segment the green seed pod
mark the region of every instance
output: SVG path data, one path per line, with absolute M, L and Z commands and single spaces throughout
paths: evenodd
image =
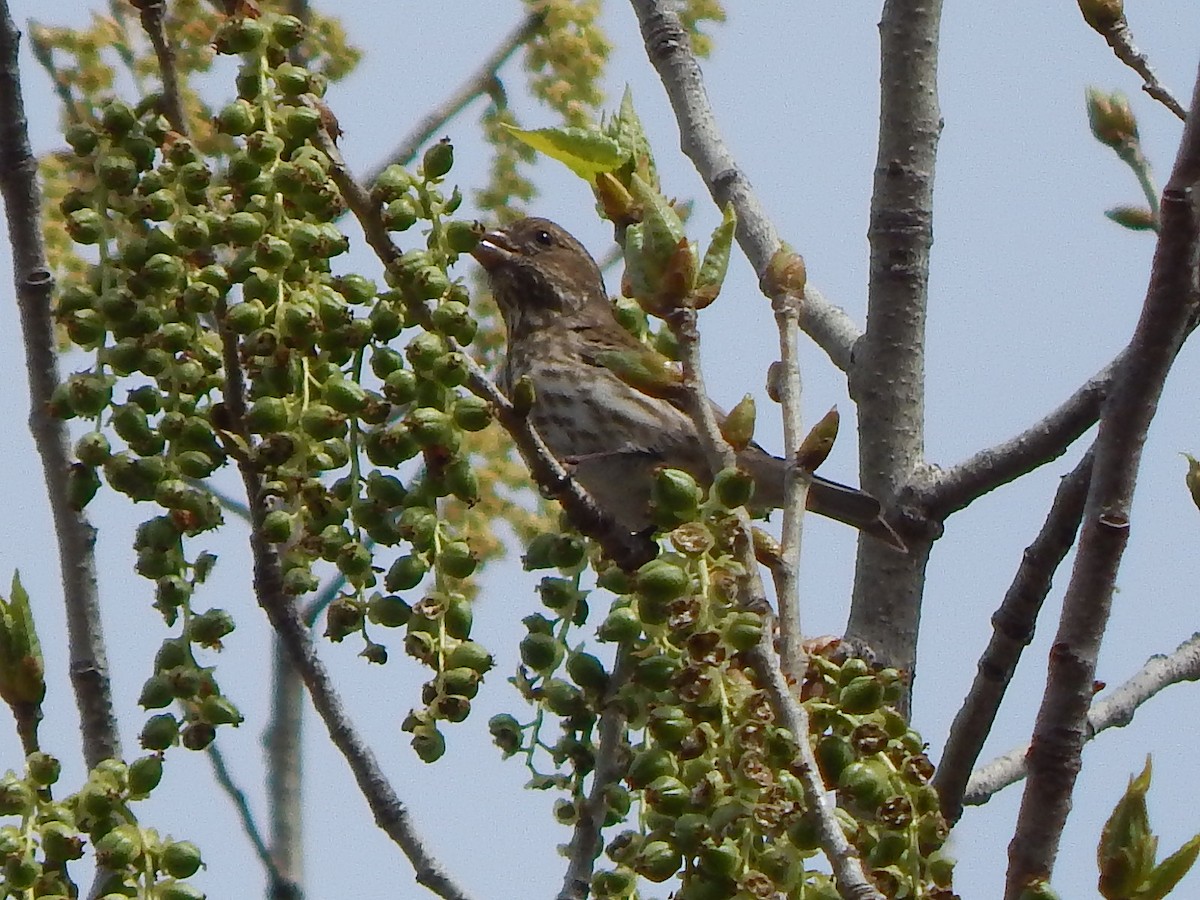
M 224 725 L 236 725 L 244 721 L 244 717 L 233 703 L 225 697 L 220 695 L 211 695 L 203 699 L 200 708 L 199 713 L 203 721 L 215 726 Z
M 681 853 L 670 842 L 659 840 L 652 840 L 646 842 L 633 865 L 638 874 L 653 882 L 660 883 L 674 876 L 682 865 Z
M 283 577 L 283 588 L 285 593 L 291 596 L 300 596 L 316 590 L 320 585 L 319 579 L 305 566 L 297 566 L 285 570 Z
M 422 558 L 416 555 L 406 555 L 398 558 L 389 569 L 385 578 L 385 586 L 391 591 L 412 589 L 427 575 L 428 567 Z
M 645 798 L 650 807 L 656 811 L 676 818 L 689 806 L 690 791 L 676 776 L 665 775 L 653 780 L 645 789 Z
M 723 625 L 722 632 L 723 641 L 736 651 L 746 651 L 757 645 L 761 639 L 764 631 L 762 618 L 758 614 L 751 612 L 739 612 L 728 617 Z
M 561 662 L 565 652 L 561 643 L 551 635 L 541 634 L 528 634 L 520 642 L 520 654 L 523 662 L 531 669 L 540 674 L 545 674 L 555 669 Z
M 315 439 L 322 441 L 346 436 L 347 422 L 346 416 L 328 405 L 320 403 L 312 403 L 300 415 L 300 425 L 303 431 Z
M 838 789 L 847 793 L 858 803 L 868 810 L 874 811 L 894 793 L 887 764 L 879 759 L 852 761 L 843 771 L 837 781 Z
M 321 125 L 321 116 L 317 110 L 306 106 L 289 107 L 281 123 L 283 135 L 294 140 L 303 140 L 315 134 Z
M 113 151 L 100 156 L 95 165 L 97 177 L 102 185 L 109 190 L 117 193 L 130 194 L 138 183 L 138 169 L 133 159 L 126 155 Z
M 171 746 L 177 739 L 179 732 L 179 724 L 174 715 L 167 713 L 153 716 L 147 720 L 140 735 L 140 744 L 144 749 L 152 751 L 162 751 Z
M 664 706 L 653 709 L 647 722 L 647 726 L 658 744 L 669 750 L 678 751 L 683 739 L 694 729 L 694 723 L 679 707 Z
M 133 109 L 123 101 L 116 98 L 107 102 L 101 110 L 100 121 L 104 129 L 111 135 L 118 138 L 128 133 L 137 122 L 137 117 Z
M 456 434 L 452 420 L 447 414 L 436 409 L 425 407 L 420 407 L 411 411 L 405 421 L 413 436 L 421 447 L 452 447 L 456 442 Z
M 83 157 L 95 152 L 99 142 L 97 133 L 89 126 L 83 123 L 76 123 L 68 127 L 64 135 L 66 141 L 77 155 Z
M 266 36 L 266 30 L 257 18 L 229 18 L 220 27 L 214 39 L 213 45 L 218 53 L 230 55 L 248 53 L 260 47 Z
M 416 455 L 421 448 L 404 422 L 396 422 L 384 428 L 377 428 L 369 432 L 364 443 L 368 459 L 374 464 L 381 467 L 393 468 Z
M 178 575 L 170 575 L 160 578 L 156 583 L 156 606 L 163 610 L 176 608 L 188 600 L 192 593 L 192 587 L 185 579 Z
M 474 572 L 478 564 L 478 559 L 473 553 L 467 543 L 463 541 L 451 541 L 442 546 L 437 556 L 437 564 L 439 569 L 452 578 L 467 578 Z
M 515 718 L 509 714 L 497 714 L 490 718 L 488 724 L 489 732 L 497 746 L 501 749 L 506 757 L 511 755 L 520 749 L 521 739 L 521 727 Z
M 409 361 L 418 372 L 432 372 L 437 360 L 446 354 L 448 349 L 443 338 L 437 334 L 429 332 L 423 332 L 412 339 L 407 346 L 405 352 Z
M 385 228 L 391 232 L 404 232 L 411 228 L 420 219 L 413 199 L 404 195 L 388 203 L 382 211 L 381 216 Z
M 451 637 L 458 640 L 465 640 L 470 637 L 473 621 L 473 611 L 471 603 L 464 596 L 456 594 L 451 597 L 450 602 L 443 617 L 443 625 L 447 634 Z
M 567 656 L 566 671 L 576 685 L 585 690 L 601 693 L 606 690 L 609 680 L 609 676 L 603 665 L 597 657 L 587 653 L 576 651 Z
M 99 243 L 105 237 L 105 221 L 104 217 L 91 208 L 77 210 L 67 215 L 66 228 L 68 234 L 75 242 L 86 245 Z
M 476 222 L 470 222 L 458 220 L 450 222 L 446 227 L 445 234 L 447 248 L 457 253 L 470 253 L 478 243 L 482 232 L 482 227 Z
M 95 468 L 82 463 L 73 463 L 68 471 L 67 494 L 68 507 L 77 511 L 84 509 L 98 491 L 100 486 L 100 479 Z
M 293 260 L 293 250 L 288 242 L 273 235 L 267 234 L 260 238 L 254 247 L 254 258 L 257 265 L 269 271 L 277 272 L 283 269 Z
M 373 373 L 380 379 L 385 379 L 394 372 L 404 369 L 404 357 L 397 351 L 389 347 L 384 346 L 372 348 L 370 365 Z
M 618 643 L 634 640 L 642 634 L 642 623 L 633 610 L 627 607 L 619 607 L 611 611 L 599 628 L 597 634 L 601 641 Z
M 163 771 L 163 762 L 160 754 L 152 754 L 133 761 L 129 767 L 129 790 L 135 796 L 145 796 L 150 794 L 160 783 Z
M 437 181 L 449 172 L 453 164 L 453 147 L 449 138 L 444 138 L 426 150 L 422 160 L 422 174 L 426 181 Z
M 653 501 L 657 507 L 671 513 L 686 515 L 695 513 L 701 498 L 701 491 L 694 478 L 682 470 L 666 468 L 659 471 L 656 475 L 652 492 Z
M 413 731 L 412 746 L 418 757 L 426 763 L 432 763 L 441 758 L 445 751 L 445 739 L 434 726 L 419 726 Z
M 68 823 L 60 821 L 49 821 L 40 827 L 40 842 L 47 867 L 58 866 L 65 862 L 82 858 L 84 849 L 83 840 Z M 10 852 L 4 855 L 11 856 Z
M 691 579 L 682 568 L 663 559 L 655 559 L 645 564 L 638 570 L 636 578 L 637 589 L 643 598 L 658 603 L 668 603 L 680 597 L 690 586 Z
M 853 680 L 842 688 L 838 700 L 838 704 L 842 711 L 851 714 L 862 714 L 871 712 L 879 708 L 883 701 L 884 688 L 878 679 L 872 676 L 862 676 Z
M 389 628 L 404 627 L 412 617 L 412 607 L 397 595 L 376 595 L 369 601 L 367 614 L 369 620 L 374 624 Z
M 558 716 L 566 718 L 580 714 L 587 708 L 580 690 L 562 679 L 550 678 L 545 681 L 540 693 L 540 698 L 546 709 Z M 543 635 L 538 635 L 535 637 L 550 637 Z
M 447 658 L 446 663 L 446 668 L 457 668 L 464 667 L 469 668 L 481 674 L 485 674 L 495 665 L 492 657 L 483 646 L 473 641 L 463 641 L 452 650 Z
M 673 756 L 661 747 L 650 747 L 638 751 L 631 760 L 625 779 L 634 789 L 642 789 L 658 778 L 665 776 L 678 776 L 676 762 Z
M 305 31 L 305 27 L 302 21 L 293 15 L 279 15 L 271 24 L 271 40 L 282 49 L 289 49 L 297 45 L 303 38 Z
M 713 494 L 724 509 L 732 509 L 749 504 L 754 492 L 754 481 L 747 473 L 735 468 L 727 468 L 719 472 L 714 479 L 713 486 Z
M 152 676 L 144 682 L 138 701 L 139 705 L 146 709 L 159 709 L 164 708 L 174 701 L 175 697 L 170 683 L 164 676 L 156 674 Z
M 338 412 L 350 415 L 359 412 L 366 403 L 367 397 L 365 389 L 355 381 L 344 378 L 335 378 L 326 382 L 322 390 L 323 397 L 327 404 Z
M 305 68 L 285 63 L 274 70 L 273 77 L 276 87 L 284 97 L 295 97 L 307 92 L 309 87 L 309 73 Z
M 408 193 L 415 185 L 415 180 L 411 174 L 400 165 L 393 164 L 386 167 L 384 171 L 380 174 L 372 188 L 372 195 L 376 202 L 383 204 L 401 197 Z
M 142 202 L 141 213 L 143 217 L 151 221 L 165 221 L 173 215 L 176 209 L 174 192 L 167 190 L 160 190 L 150 193 Z
M 681 662 L 671 657 L 661 653 L 639 659 L 634 669 L 633 679 L 635 683 L 654 691 L 665 690 L 670 684 L 673 677 L 677 674 L 681 667 Z
M 173 841 L 166 844 L 162 849 L 160 858 L 162 869 L 175 878 L 188 878 L 197 872 L 202 864 L 200 849 L 194 844 L 186 841 Z
M 214 608 L 192 618 L 187 631 L 188 637 L 194 642 L 205 647 L 216 648 L 220 647 L 220 641 L 235 629 L 235 623 L 231 615 L 223 609 Z
M 265 217 L 260 213 L 239 211 L 232 214 L 225 219 L 222 230 L 225 238 L 231 244 L 242 246 L 249 246 L 259 239 L 264 233 L 267 223 Z
M 826 784 L 837 784 L 846 767 L 856 759 L 856 755 L 850 742 L 842 736 L 833 734 L 823 736 L 818 742 L 815 749 L 815 755 L 823 778 Z

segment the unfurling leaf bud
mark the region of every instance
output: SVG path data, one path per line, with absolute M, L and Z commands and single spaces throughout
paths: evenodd
M 1088 87 L 1086 94 L 1086 104 L 1090 128 L 1095 138 L 1105 145 L 1115 149 L 1138 139 L 1138 127 L 1127 98 L 1119 92 L 1108 94 L 1094 87 Z
M 1105 216 L 1117 224 L 1134 231 L 1149 231 L 1157 229 L 1158 223 L 1154 213 L 1148 207 L 1130 206 L 1119 206 L 1106 210 Z
M 765 270 L 760 277 L 760 287 L 768 297 L 791 296 L 800 297 L 804 293 L 807 278 L 804 258 L 785 243 L 781 243 L 769 262 Z
M 827 458 L 836 439 L 840 418 L 835 406 L 819 420 L 802 442 L 796 453 L 796 464 L 801 470 L 810 473 L 816 470 Z
M 453 147 L 449 138 L 443 138 L 437 143 L 433 145 L 425 152 L 422 162 L 422 173 L 427 180 L 438 180 L 449 172 L 453 164 Z
M 746 394 L 730 412 L 720 426 L 720 431 L 725 439 L 735 451 L 743 451 L 753 439 L 756 411 L 754 398 L 750 394 Z

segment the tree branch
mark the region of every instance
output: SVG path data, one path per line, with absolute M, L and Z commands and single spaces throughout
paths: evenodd
M 490 91 L 496 81 L 496 73 L 516 51 L 531 39 L 544 22 L 544 12 L 530 12 L 497 46 L 472 74 L 460 85 L 458 89 L 418 122 L 385 161 L 367 175 L 364 182 L 372 185 L 387 166 L 392 164 L 407 165 L 415 158 L 421 147 L 476 98 Z
M 1197 265 L 1200 260 L 1200 230 L 1193 191 L 1200 176 L 1200 117 L 1189 115 L 1178 154 L 1163 195 L 1162 218 L 1146 299 L 1125 359 L 1117 370 L 1100 418 L 1093 473 L 1072 577 L 1066 592 L 1058 632 L 1051 650 L 1046 687 L 1027 758 L 1029 772 L 1015 833 L 1010 845 L 1005 900 L 1013 900 L 1035 879 L 1049 879 L 1070 805 L 1092 698 L 1096 661 L 1109 615 L 1117 572 L 1128 539 L 1130 510 L 1143 444 L 1166 378 L 1189 329 L 1197 305 Z M 1200 103 L 1200 76 L 1193 92 L 1192 109 Z
M 908 499 L 927 510 L 929 517 L 940 520 L 965 507 L 987 493 L 1058 458 L 1097 421 L 1103 401 L 1109 390 L 1114 372 L 1122 365 L 1128 352 L 1126 348 L 1049 414 L 1016 436 L 995 446 L 981 450 L 959 464 L 935 474 L 924 488 L 914 491 Z
M 720 208 L 731 202 L 737 214 L 737 242 L 757 273 L 762 274 L 782 242 L 760 199 L 721 137 L 703 82 L 703 78 L 684 29 L 662 0 L 631 0 L 641 27 L 649 59 L 663 82 L 679 125 L 681 149 L 693 164 Z M 846 313 L 811 287 L 806 287 L 799 311 L 801 326 L 840 370 L 849 369 L 852 349 L 861 332 Z
M 1124 727 L 1131 723 L 1138 709 L 1165 688 L 1181 682 L 1200 680 L 1200 633 L 1196 633 L 1169 655 L 1155 655 L 1133 676 L 1102 699 L 1094 703 L 1088 715 L 1085 740 L 1090 741 L 1109 728 Z M 972 773 L 963 796 L 963 805 L 983 805 L 996 793 L 1026 776 L 1025 760 L 1029 747 L 1025 745 L 998 757 Z
M 40 457 L 56 534 L 68 633 L 71 679 L 81 720 L 84 759 L 89 769 L 105 759 L 121 757 L 100 615 L 94 555 L 95 531 L 83 514 L 72 509 L 68 498 L 69 452 L 66 426 L 48 413 L 49 401 L 59 379 L 51 312 L 53 278 L 47 266 L 40 228 L 41 195 L 37 180 L 37 166 L 29 142 L 18 67 L 19 34 L 9 12 L 7 0 L 0 0 L 0 191 L 3 195 L 11 245 L 17 302 L 20 316 L 30 396 L 29 427 Z
M 1164 105 L 1181 120 L 1186 120 L 1187 112 L 1169 90 L 1160 82 L 1147 57 L 1133 42 L 1133 35 L 1123 14 L 1110 27 L 1098 29 L 1119 60 L 1143 78 L 1143 90 L 1151 97 Z
M 924 360 L 929 264 L 932 239 L 934 170 L 941 120 L 937 91 L 938 46 L 942 3 L 938 0 L 886 0 L 881 21 L 881 97 L 880 130 L 868 235 L 871 248 L 867 327 L 863 339 L 857 343 L 849 378 L 850 395 L 858 405 L 860 476 L 863 488 L 889 505 L 924 463 Z M 908 522 L 909 555 L 899 554 L 879 542 L 860 538 L 847 638 L 872 648 L 882 663 L 915 673 L 917 636 L 929 545 L 936 535 L 928 523 Z M 913 528 L 926 524 L 923 535 Z
M 1041 530 L 1025 551 L 1020 566 L 1001 604 L 992 617 L 993 635 L 978 663 L 975 679 L 951 727 L 944 751 L 933 781 L 941 800 L 942 812 L 948 822 L 956 822 L 961 815 L 963 793 L 1022 653 L 1033 638 L 1037 617 L 1052 585 L 1053 576 L 1074 543 L 1081 519 L 1091 475 L 1092 455 L 1090 450 L 1061 482 Z
M 184 135 L 188 134 L 187 121 L 182 102 L 174 51 L 169 42 L 164 27 L 166 4 L 163 0 L 133 0 L 133 5 L 139 9 L 141 24 L 151 43 L 158 63 L 163 89 L 162 110 L 175 131 Z
M 272 882 L 270 886 L 270 900 L 299 900 L 303 895 L 304 872 L 303 755 L 302 738 L 304 681 L 289 659 L 280 639 L 275 638 L 272 648 L 272 694 L 271 717 L 263 739 L 266 751 L 267 767 L 266 783 L 271 832 Z

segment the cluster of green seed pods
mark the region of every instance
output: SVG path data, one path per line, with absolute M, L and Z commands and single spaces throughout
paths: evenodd
M 798 772 L 796 736 L 779 724 L 751 662 L 751 651 L 763 639 L 765 619 L 737 601 L 744 572 L 731 551 L 735 527 L 732 511 L 751 498 L 750 482 L 736 470 L 721 473 L 708 496 L 686 472 L 663 470 L 654 485 L 655 518 L 669 529 L 665 551 L 632 574 L 601 565 L 595 592 L 582 588 L 588 548 L 576 537 L 559 532 L 534 539 L 524 559 L 529 569 L 560 569 L 542 580 L 539 594 L 547 611 L 527 617 L 517 684 L 541 712 L 527 725 L 506 714 L 491 719 L 492 736 L 506 755 L 524 753 L 539 786 L 560 788 L 568 795 L 554 806 L 557 820 L 572 826 L 584 810 L 597 752 L 597 723 L 605 711 L 619 710 L 627 726 L 617 762 L 620 778 L 603 789 L 605 827 L 618 827 L 637 806 L 636 825 L 607 838 L 607 861 L 592 879 L 593 895 L 605 898 L 636 898 L 639 882 L 678 878 L 680 900 L 790 896 L 834 898 L 839 894 L 827 875 L 807 865 L 818 853 L 816 818 L 807 806 Z M 947 832 L 929 781 L 931 768 L 920 739 L 892 707 L 902 687 L 896 670 L 874 670 L 861 660 L 814 657 L 800 692 L 812 718 L 812 740 L 838 817 L 885 895 L 949 899 L 950 860 L 939 853 Z M 616 645 L 617 664 L 605 665 L 577 636 L 601 590 L 616 594 L 596 633 L 601 645 Z M 544 734 L 548 714 L 557 717 L 563 734 L 554 742 Z M 537 750 L 548 748 L 553 771 L 536 769 Z
M 142 736 L 147 747 L 175 741 L 201 748 L 211 739 L 211 726 L 241 719 L 191 652 L 195 645 L 215 649 L 234 621 L 221 610 L 193 610 L 193 596 L 214 560 L 202 552 L 190 557 L 190 540 L 222 524 L 222 507 L 205 482 L 233 462 L 261 481 L 261 495 L 251 498 L 261 536 L 276 547 L 284 592 L 298 596 L 318 589 L 322 571 L 334 570 L 343 587 L 328 607 L 326 635 L 337 642 L 357 633 L 371 662 L 386 661 L 386 647 L 367 633 L 371 626 L 406 629 L 404 649 L 436 672 L 409 724 L 425 759 L 440 742 L 435 722 L 463 719 L 491 657 L 470 640 L 470 607 L 461 581 L 473 574 L 477 556 L 439 513 L 442 497 L 473 504 L 480 492 L 465 436 L 490 424 L 490 406 L 463 389 L 469 366 L 462 351 L 478 330 L 464 286 L 447 276 L 447 267 L 478 240 L 475 224 L 451 219 L 462 198 L 442 188 L 454 156 L 448 140 L 432 145 L 416 173 L 391 165 L 371 192 L 390 232 L 407 232 L 420 221 L 429 227 L 422 246 L 400 253 L 384 272 L 385 289 L 358 273 L 335 271 L 350 242 L 335 222 L 346 209 L 321 138 L 336 128 L 321 102 L 326 78 L 288 60 L 304 28 L 290 15 L 227 18 L 212 42 L 218 53 L 240 56 L 236 97 L 217 112 L 212 122 L 224 152 L 208 156 L 163 118 L 156 95 L 132 106 L 114 98 L 68 132 L 75 186 L 61 201 L 68 234 L 95 258 L 85 277 L 64 284 L 57 298 L 56 319 L 73 344 L 91 354 L 91 365 L 69 376 L 53 395 L 52 412 L 85 423 L 71 474 L 72 503 L 81 508 L 106 484 L 137 502 L 154 502 L 161 511 L 137 530 L 137 570 L 156 584 L 156 606 L 170 625 L 183 620 L 183 635 L 166 643 L 141 699 L 148 710 L 181 700 L 186 714 L 157 713 Z M 434 587 L 422 598 L 402 598 L 430 574 Z
M 131 804 L 148 796 L 158 785 L 162 772 L 161 754 L 152 754 L 128 763 L 108 759 L 95 767 L 80 790 L 56 802 L 50 798 L 50 788 L 58 782 L 61 766 L 56 758 L 40 751 L 29 754 L 23 776 L 10 771 L 0 777 L 0 816 L 20 816 L 25 824 L 0 826 L 0 860 L 3 866 L 2 886 L 7 895 L 62 900 L 78 895 L 78 889 L 68 878 L 66 864 L 83 856 L 87 843 L 94 849 L 96 864 L 106 871 L 95 895 L 107 900 L 149 895 L 162 900 L 199 900 L 205 895 L 187 881 L 203 866 L 199 849 L 193 843 L 160 836 L 155 830 L 138 826 Z

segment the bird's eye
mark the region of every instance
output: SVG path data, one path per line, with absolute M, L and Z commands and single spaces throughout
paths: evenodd
M 535 240 L 540 244 L 544 246 L 551 246 L 553 243 L 553 239 L 550 233 L 545 230 L 538 230 L 535 235 Z

